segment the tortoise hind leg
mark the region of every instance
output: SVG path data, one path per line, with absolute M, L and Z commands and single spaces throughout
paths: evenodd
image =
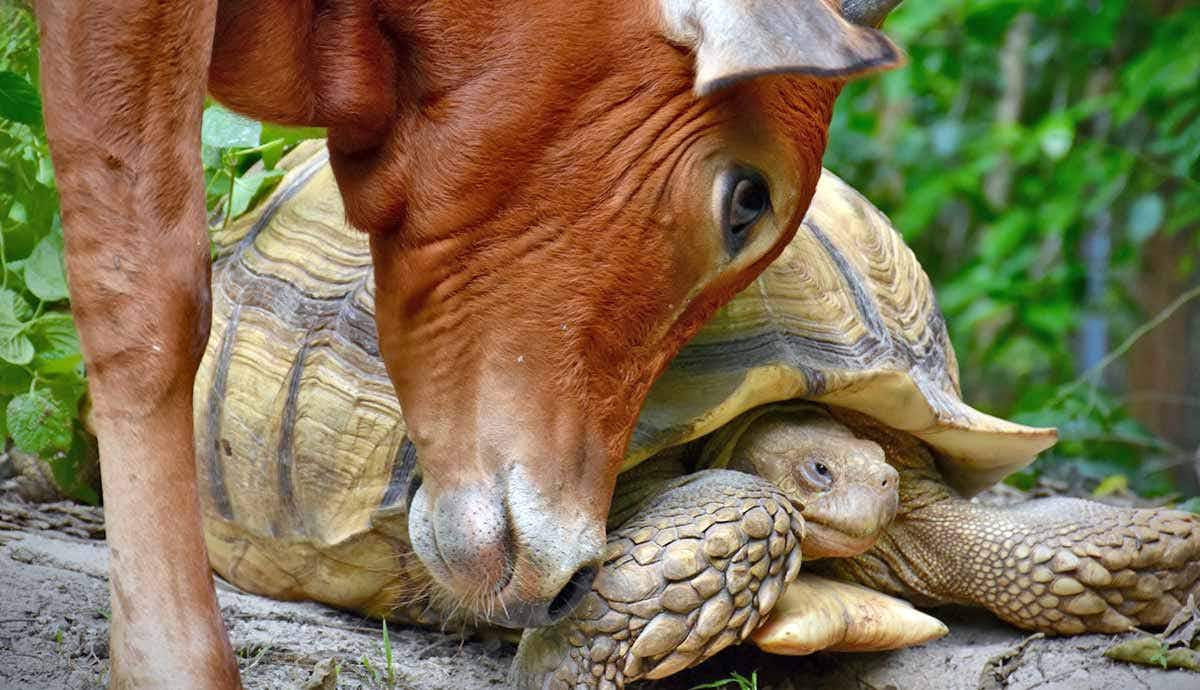
M 751 634 L 800 570 L 803 517 L 779 489 L 762 478 L 732 470 L 706 470 L 670 483 L 662 494 L 642 505 L 631 519 L 610 534 L 606 559 L 589 594 L 570 619 L 551 627 L 525 631 L 513 668 L 512 679 L 515 688 L 622 688 L 625 682 L 643 678 L 661 678 L 696 663 Z
M 1200 520 L 1196 515 L 1164 509 L 1122 509 L 1090 501 L 1067 498 L 1039 499 L 1008 508 L 992 508 L 949 496 L 911 511 L 897 520 L 875 547 L 862 556 L 828 563 L 838 576 L 908 598 L 918 604 L 961 603 L 984 606 L 1004 620 L 1022 628 L 1060 634 L 1121 632 L 1135 626 L 1164 626 L 1200 583 Z

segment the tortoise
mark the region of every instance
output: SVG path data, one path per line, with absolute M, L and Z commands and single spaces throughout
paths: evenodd
M 1128 510 L 1057 498 L 1002 510 L 971 504 L 969 497 L 1026 464 L 1056 440 L 1055 431 L 1017 425 L 975 410 L 961 400 L 955 357 L 928 279 L 886 217 L 828 171 L 794 240 L 764 273 L 717 314 L 677 357 L 653 388 L 632 437 L 613 514 L 627 519 L 611 531 L 609 554 L 591 593 L 572 618 L 551 629 L 527 632 L 516 670 L 524 684 L 601 685 L 664 675 L 751 635 L 766 613 L 771 620 L 757 640 L 769 649 L 789 620 L 811 620 L 786 585 L 796 577 L 807 536 L 801 512 L 783 487 L 747 472 L 745 450 L 770 422 L 825 443 L 825 458 L 854 438 L 872 445 L 899 473 L 899 506 L 894 521 L 857 533 L 816 570 L 924 604 L 955 602 L 982 605 L 1020 627 L 1064 634 L 1163 624 L 1200 576 L 1200 524 L 1188 514 L 1165 510 Z M 410 552 L 405 507 L 416 487 L 415 453 L 377 351 L 368 241 L 346 226 L 322 147 L 304 145 L 287 159 L 288 174 L 258 213 L 215 233 L 213 331 L 196 385 L 198 458 L 210 558 L 218 573 L 244 589 L 279 598 L 303 598 L 422 624 L 465 624 Z M 806 578 L 804 591 L 850 600 L 864 591 Z M 724 606 L 703 607 L 727 594 L 738 606 L 727 613 Z M 783 592 L 789 618 L 770 611 Z M 802 649 L 857 644 L 818 640 Z M 814 426 L 813 404 L 827 420 Z M 686 581 L 698 598 L 673 585 Z

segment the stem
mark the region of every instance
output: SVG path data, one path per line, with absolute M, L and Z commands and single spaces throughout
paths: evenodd
M 230 181 L 229 190 L 226 201 L 226 211 L 224 220 L 222 224 L 222 230 L 226 229 L 231 221 L 232 217 L 232 204 L 236 180 L 233 165 L 227 162 L 226 167 L 226 173 L 229 177 Z
M 3 230 L 0 230 L 0 288 L 7 288 L 7 278 L 8 270 L 6 254 L 6 248 Z
M 236 153 L 234 155 L 239 157 L 247 154 L 259 152 L 263 150 L 281 140 L 282 139 L 274 139 L 251 148 L 241 148 L 235 149 Z
M 1178 296 L 1175 300 L 1163 309 L 1151 319 L 1134 330 L 1122 343 L 1076 379 L 1068 384 L 1064 385 L 1050 402 L 1051 406 L 1061 403 L 1065 398 L 1102 371 L 1114 361 L 1129 351 L 1140 339 L 1169 318 L 1178 309 L 1200 296 L 1200 285 L 1196 285 Z

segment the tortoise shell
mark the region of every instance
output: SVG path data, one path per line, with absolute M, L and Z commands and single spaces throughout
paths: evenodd
M 213 326 L 195 388 L 197 454 L 210 557 L 217 572 L 241 587 L 277 598 L 305 598 L 421 622 L 422 572 L 408 546 L 406 508 L 416 457 L 379 353 L 373 313 L 374 291 L 367 235 L 348 228 L 323 144 L 309 141 L 280 164 L 289 172 L 259 210 L 214 233 Z M 1023 427 L 979 412 L 961 401 L 955 357 L 927 276 L 883 214 L 833 174 L 824 172 L 807 216 L 792 242 L 755 282 L 738 295 L 683 349 L 652 389 L 631 441 L 625 467 L 713 431 L 748 409 L 770 402 L 800 398 L 851 408 L 922 439 L 938 452 L 944 475 L 966 495 L 1025 465 L 1056 440 L 1054 430 Z

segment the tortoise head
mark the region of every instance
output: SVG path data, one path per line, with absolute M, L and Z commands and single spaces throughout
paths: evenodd
M 773 482 L 801 506 L 806 525 L 802 549 L 805 558 L 844 557 L 856 555 L 869 549 L 894 518 L 898 507 L 899 474 L 887 461 L 883 449 L 874 442 L 858 438 L 845 426 L 821 412 L 783 408 L 756 417 L 742 433 L 733 449 L 729 466 L 761 476 Z
M 327 114 L 331 160 L 351 223 L 371 233 L 380 346 L 416 447 L 423 479 L 411 505 L 410 530 L 415 549 L 432 573 L 467 609 L 502 625 L 541 625 L 567 613 L 585 592 L 603 551 L 605 518 L 619 465 L 643 399 L 653 380 L 689 336 L 730 296 L 747 285 L 784 247 L 802 220 L 818 179 L 833 101 L 846 78 L 899 63 L 901 53 L 875 29 L 846 20 L 831 0 L 656 0 L 562 3 L 547 0 L 474 3 L 429 1 L 344 3 L 317 16 L 303 49 L 320 53 L 304 75 L 325 89 L 304 106 Z M 254 13 L 223 9 L 219 33 L 244 20 L 285 42 L 292 39 Z M 256 92 L 215 92 L 235 107 L 253 112 Z M 216 53 L 214 75 L 249 61 Z

